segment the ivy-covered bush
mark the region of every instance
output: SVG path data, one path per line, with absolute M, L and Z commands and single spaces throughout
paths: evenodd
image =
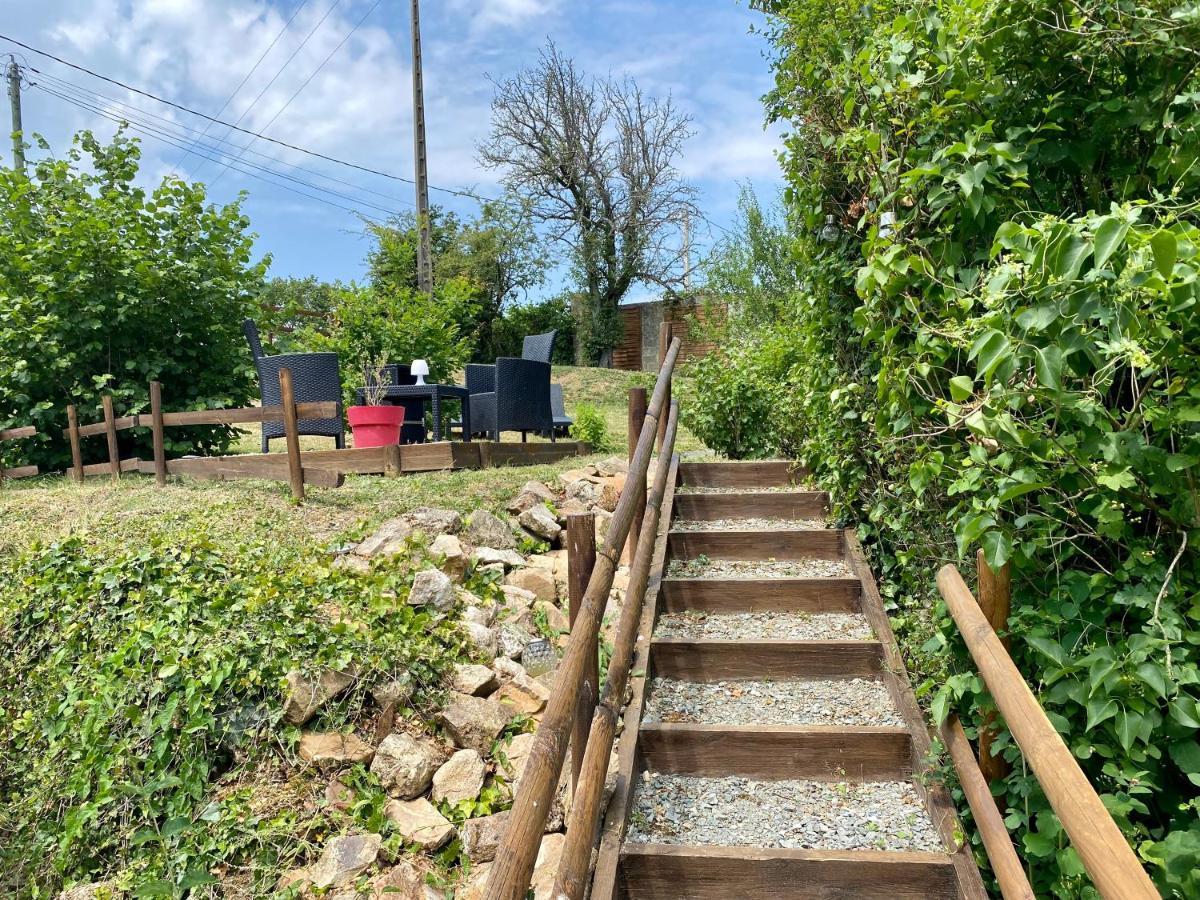
M 1190 5 L 1150 2 L 836 2 L 764 1 L 776 75 L 768 115 L 796 125 L 786 139 L 783 229 L 790 254 L 717 255 L 728 271 L 784 270 L 791 278 L 756 278 L 745 305 L 734 300 L 730 331 L 739 356 L 762 358 L 767 390 L 776 390 L 781 414 L 762 420 L 764 452 L 785 451 L 805 460 L 835 497 L 837 516 L 860 526 L 923 695 L 938 717 L 954 707 L 971 729 L 991 703 L 933 587 L 934 573 L 945 562 L 957 562 L 970 580 L 974 550 L 982 546 L 992 566 L 1011 561 L 1014 576 L 1013 653 L 1018 665 L 1165 896 L 1192 897 L 1200 893 L 1200 560 L 1196 476 L 1200 470 L 1197 275 L 1200 270 L 1200 84 L 1193 49 L 1200 44 L 1200 17 Z M 1096 897 L 1077 856 L 1007 734 L 1000 749 L 1015 766 L 998 797 L 1039 896 Z M 744 414 L 717 389 L 697 395 L 693 418 L 719 447 Z M 782 328 L 791 330 L 793 365 L 775 384 L 775 343 Z
M 151 192 L 135 184 L 140 155 L 137 143 L 119 135 L 106 147 L 84 131 L 63 158 L 42 157 L 28 174 L 0 167 L 0 425 L 36 425 L 41 436 L 31 444 L 28 461 L 50 470 L 70 464 L 70 452 L 62 436 L 68 404 L 75 403 L 82 423 L 101 419 L 101 393 L 111 391 L 119 415 L 149 410 L 149 381 L 161 380 L 167 410 L 246 405 L 258 392 L 241 324 L 262 284 L 266 263 L 253 261 L 249 224 L 236 202 L 220 208 L 205 204 L 205 187 L 169 177 Z M 235 433 L 230 427 L 171 429 L 169 449 L 178 453 L 224 450 Z M 121 434 L 124 441 L 149 455 L 149 436 L 136 431 Z

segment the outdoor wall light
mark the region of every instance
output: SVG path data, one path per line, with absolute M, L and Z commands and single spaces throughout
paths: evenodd
M 427 361 L 423 359 L 416 359 L 412 361 L 410 372 L 416 379 L 416 385 L 426 385 L 425 376 L 429 374 L 429 369 Z

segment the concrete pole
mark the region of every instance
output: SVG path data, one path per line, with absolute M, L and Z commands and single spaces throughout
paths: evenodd
M 11 59 L 7 72 L 8 92 L 11 108 L 14 169 L 24 172 L 26 167 L 23 145 L 23 130 L 20 87 L 21 76 L 19 66 L 15 59 Z
M 413 75 L 414 155 L 418 228 L 418 285 L 420 290 L 426 293 L 433 292 L 433 273 L 430 228 L 429 191 L 427 173 L 427 151 L 424 106 L 419 0 L 411 0 L 411 27 Z

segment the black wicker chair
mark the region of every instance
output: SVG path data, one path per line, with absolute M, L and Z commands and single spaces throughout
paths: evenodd
M 555 439 L 551 405 L 550 364 L 540 361 L 510 358 L 500 358 L 495 363 L 495 391 L 471 395 L 472 426 L 499 442 L 502 431 L 520 431 L 524 442 L 529 432 L 550 434 L 551 440 Z
M 425 424 L 425 407 L 422 398 L 400 400 L 397 404 L 405 409 L 405 420 L 401 430 L 400 443 L 405 444 L 426 442 L 427 430 Z M 416 385 L 416 377 L 411 374 L 411 366 L 404 364 L 389 364 L 382 367 L 384 384 L 393 385 Z M 374 383 L 375 377 L 370 369 L 364 371 L 364 384 L 369 386 Z
M 553 330 L 547 333 L 525 337 L 523 341 L 522 359 L 539 361 L 547 363 L 552 363 L 553 352 L 557 334 L 557 330 Z
M 568 436 L 570 428 L 573 424 L 573 419 L 566 415 L 562 385 L 553 382 L 550 386 L 551 409 L 554 426 L 554 432 L 561 436 Z
M 333 437 L 337 449 L 345 448 L 345 435 L 342 414 L 342 392 L 337 355 L 333 353 L 305 353 L 264 355 L 257 325 L 247 318 L 242 325 L 253 355 L 260 381 L 260 389 L 263 407 L 281 405 L 279 371 L 287 367 L 291 372 L 296 402 L 336 402 L 338 414 L 335 419 L 302 419 L 298 422 L 300 435 Z M 262 452 L 268 453 L 270 440 L 285 437 L 283 422 L 262 422 Z
M 465 385 L 472 398 L 479 394 L 491 393 L 496 390 L 496 379 L 495 366 L 491 364 L 467 364 L 465 368 Z M 521 359 L 547 363 L 551 363 L 557 330 L 542 334 L 527 336 L 523 339 L 523 350 Z M 473 433 L 483 435 L 489 431 L 484 428 L 473 415 Z M 461 428 L 461 421 L 455 420 L 451 422 L 451 428 Z

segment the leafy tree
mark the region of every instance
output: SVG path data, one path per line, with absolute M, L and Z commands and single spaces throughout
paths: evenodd
M 545 333 L 554 330 L 558 330 L 552 362 L 558 365 L 572 365 L 575 355 L 576 325 L 571 311 L 570 298 L 566 295 L 561 295 L 536 303 L 512 305 L 506 310 L 503 318 L 494 324 L 494 357 L 519 357 L 522 352 L 523 338 L 528 335 Z
M 266 282 L 258 298 L 259 308 L 256 312 L 257 321 L 264 338 L 274 345 L 278 352 L 302 352 L 294 336 L 297 331 L 309 327 L 321 330 L 321 322 L 328 321 L 345 286 L 339 283 L 322 282 L 314 276 L 302 277 L 275 277 Z
M 86 131 L 77 137 L 65 158 L 42 157 L 28 176 L 0 169 L 0 423 L 34 424 L 42 436 L 30 459 L 48 470 L 66 465 L 71 457 L 61 434 L 67 405 L 74 402 L 84 422 L 101 417 L 100 393 L 110 391 L 123 414 L 148 410 L 148 382 L 161 380 L 167 409 L 248 405 L 257 388 L 240 325 L 261 289 L 267 262 L 252 259 L 253 237 L 238 202 L 219 208 L 206 204 L 203 186 L 168 178 L 150 192 L 134 184 L 141 156 L 136 142 L 119 134 L 105 147 Z M 219 451 L 230 443 L 232 428 L 172 429 L 173 450 Z M 139 446 L 149 439 L 134 432 L 121 438 Z

